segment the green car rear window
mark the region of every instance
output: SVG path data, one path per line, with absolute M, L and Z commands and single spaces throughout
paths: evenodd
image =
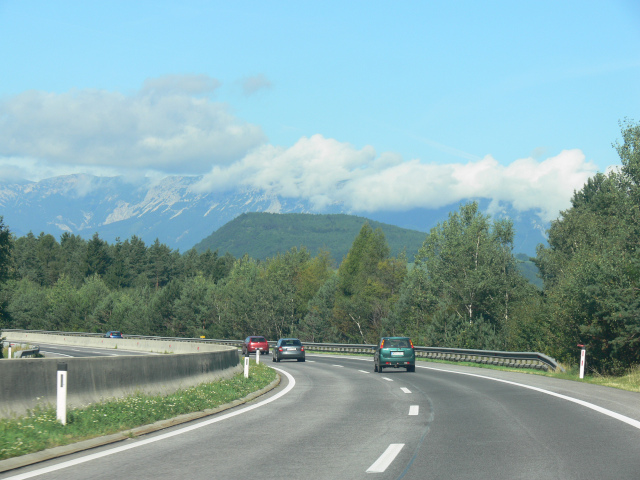
M 405 339 L 385 339 L 384 342 L 384 348 L 410 348 L 409 340 Z

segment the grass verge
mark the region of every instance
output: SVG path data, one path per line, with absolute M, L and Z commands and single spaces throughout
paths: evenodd
M 56 408 L 36 408 L 26 416 L 0 420 L 0 460 L 6 459 L 123 431 L 181 415 L 215 408 L 246 396 L 269 385 L 276 377 L 276 372 L 262 363 L 258 366 L 252 361 L 249 378 L 245 379 L 242 372 L 231 378 L 204 384 L 178 391 L 173 394 L 165 396 L 152 396 L 141 394 L 136 394 L 123 399 L 107 401 L 82 408 L 69 410 L 65 426 L 56 421 Z
M 515 372 L 520 373 L 539 375 L 556 378 L 606 386 L 634 392 L 640 392 L 640 366 L 631 367 L 625 375 L 621 376 L 606 376 L 595 373 L 591 374 L 585 374 L 583 379 L 579 379 L 579 369 L 577 366 L 569 367 L 565 367 L 566 372 L 545 372 L 541 370 L 527 369 L 517 369 L 506 367 L 468 362 L 454 362 L 443 360 L 423 359 L 418 360 L 427 362 L 469 366 L 473 367 Z

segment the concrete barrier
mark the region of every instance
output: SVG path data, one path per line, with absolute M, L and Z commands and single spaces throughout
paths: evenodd
M 186 342 L 174 340 L 161 340 L 129 338 L 118 339 L 114 338 L 95 337 L 68 335 L 59 335 L 25 332 L 18 332 L 13 331 L 5 333 L 5 336 L 12 341 L 38 345 L 43 343 L 63 345 L 72 345 L 90 347 L 120 349 L 158 353 L 194 353 L 211 352 L 227 350 L 229 346 L 200 342 Z
M 205 382 L 231 376 L 242 370 L 237 348 L 227 346 L 199 344 L 172 346 L 173 351 L 189 349 L 197 353 L 179 353 L 168 355 L 92 357 L 88 358 L 54 358 L 7 360 L 0 360 L 0 417 L 23 415 L 37 406 L 55 406 L 57 393 L 56 376 L 58 363 L 66 363 L 68 368 L 67 401 L 69 408 L 81 407 L 107 399 L 124 397 L 139 392 L 154 395 L 164 395 Z M 87 340 L 99 341 L 103 339 L 79 338 L 85 342 L 68 344 L 91 346 Z M 54 343 L 50 335 L 44 335 L 47 343 Z M 121 339 L 116 339 L 120 348 L 124 348 Z M 162 347 L 148 345 L 153 351 Z M 29 338 L 29 343 L 37 343 L 37 339 Z M 11 334 L 12 339 L 21 340 Z M 68 342 L 69 337 L 61 342 Z

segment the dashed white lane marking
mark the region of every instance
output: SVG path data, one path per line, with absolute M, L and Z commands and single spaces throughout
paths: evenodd
M 366 470 L 366 473 L 380 473 L 384 472 L 393 461 L 400 452 L 404 446 L 404 444 L 390 444 L 383 454 Z
M 343 365 L 331 365 L 335 367 L 343 368 Z
M 419 415 L 419 405 L 411 405 L 409 411 L 409 415 L 412 416 Z
M 384 380 L 392 382 L 393 380 L 387 377 L 382 377 Z
M 367 374 L 371 372 L 363 370 L 358 370 L 359 372 Z
M 287 372 L 278 368 L 273 368 L 283 374 L 288 378 L 289 382 L 287 386 L 281 391 L 273 396 L 255 404 L 240 409 L 236 411 L 232 410 L 229 413 L 218 416 L 217 415 L 208 420 L 190 425 L 170 432 L 132 443 L 113 448 L 100 452 L 83 456 L 76 459 L 67 461 L 54 465 L 7 478 L 7 480 L 22 480 L 49 473 L 111 455 L 176 436 L 185 433 L 216 423 L 271 403 L 285 395 L 294 388 L 296 383 L 294 377 Z
M 412 392 L 407 388 L 405 387 L 401 387 L 401 389 L 403 392 L 408 394 Z

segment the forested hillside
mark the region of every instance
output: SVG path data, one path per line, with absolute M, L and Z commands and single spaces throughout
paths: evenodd
M 364 223 L 368 222 L 374 230 L 379 228 L 383 231 L 392 255 L 396 256 L 405 251 L 407 256 L 411 261 L 424 241 L 425 233 L 372 221 L 362 217 L 343 214 L 310 214 L 294 213 L 284 214 L 262 213 L 244 213 L 220 228 L 211 235 L 194 246 L 200 254 L 209 249 L 232 254 L 238 258 L 246 254 L 255 259 L 264 260 L 295 247 L 308 249 L 313 256 L 326 250 L 338 264 L 346 256 L 353 241 Z
M 404 253 L 392 250 L 386 231 L 364 221 L 350 240 L 348 251 L 336 264 L 329 249 L 310 250 L 308 244 L 259 259 L 246 254 L 238 258 L 215 247 L 200 252 L 193 248 L 182 255 L 157 241 L 150 245 L 135 237 L 109 245 L 96 234 L 89 242 L 67 232 L 58 239 L 44 233 L 16 238 L 0 218 L 0 328 L 17 328 L 100 332 L 118 329 L 130 334 L 241 339 L 249 334 L 262 334 L 273 340 L 283 335 L 299 336 L 303 341 L 326 342 L 374 343 L 381 334 L 410 335 L 418 345 L 542 352 L 568 363 L 576 363 L 579 342 L 588 346 L 591 369 L 617 374 L 640 362 L 640 125 L 628 122 L 622 125 L 623 142 L 614 144 L 622 161 L 621 170 L 594 176 L 572 197 L 572 205 L 550 226 L 548 247 L 540 246 L 534 262 L 540 270 L 544 288 L 536 288 L 521 273 L 513 251 L 514 227 L 510 220 L 495 220 L 481 213 L 476 202 L 462 205 L 423 237 L 411 269 Z M 259 233 L 246 229 L 244 235 L 255 239 Z

